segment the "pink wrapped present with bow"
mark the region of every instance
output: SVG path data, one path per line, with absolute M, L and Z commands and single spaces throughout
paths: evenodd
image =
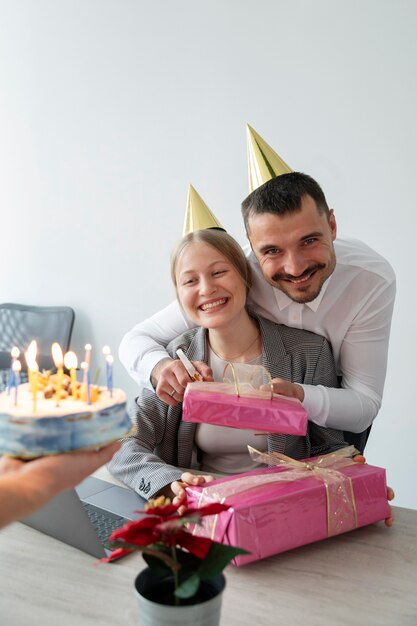
M 278 453 L 266 454 L 250 449 L 252 459 L 276 466 L 216 480 L 204 487 L 187 487 L 188 506 L 202 506 L 210 502 L 226 502 L 232 508 L 210 519 L 205 518 L 202 526 L 194 526 L 193 534 L 211 537 L 217 541 L 247 549 L 251 554 L 236 557 L 234 564 L 238 566 L 358 528 L 388 518 L 390 513 L 387 497 L 385 470 L 371 465 L 355 463 L 350 456 L 355 448 L 351 446 L 330 454 L 316 457 L 306 461 L 297 461 Z
M 273 393 L 271 379 L 267 370 L 261 366 L 228 363 L 223 374 L 223 382 L 196 382 L 188 384 L 184 396 L 182 408 L 182 420 L 187 421 L 274 433 L 278 433 L 305 436 L 307 429 L 307 413 L 299 400 L 279 395 Z M 260 385 L 267 385 L 269 390 L 260 390 Z

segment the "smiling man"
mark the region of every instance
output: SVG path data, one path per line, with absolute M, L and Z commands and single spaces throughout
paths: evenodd
M 367 432 L 381 405 L 386 370 L 390 328 L 396 289 L 394 272 L 386 260 L 366 245 L 356 240 L 336 239 L 336 220 L 318 183 L 304 173 L 293 172 L 276 176 L 253 191 L 243 202 L 242 211 L 250 244 L 245 250 L 253 273 L 249 304 L 259 314 L 275 322 L 311 331 L 326 337 L 331 343 L 340 378 L 340 388 L 293 384 L 289 381 L 274 379 L 275 392 L 299 398 L 309 414 L 309 419 L 319 425 L 344 430 L 346 439 L 362 451 L 367 440 Z M 167 308 L 133 328 L 123 339 L 119 352 L 121 360 L 133 378 L 143 385 L 150 385 L 150 376 L 160 398 L 169 404 L 174 404 L 181 399 L 189 377 L 181 363 L 167 358 L 163 346 L 193 325 L 174 302 Z M 196 366 L 207 379 L 211 373 L 203 363 Z M 174 387 L 175 401 L 170 393 Z
M 346 438 L 362 450 L 366 444 L 367 432 L 381 405 L 386 369 L 390 328 L 395 294 L 395 277 L 392 268 L 381 256 L 360 241 L 336 239 L 337 230 L 334 211 L 329 209 L 324 193 L 316 181 L 304 174 L 293 172 L 277 176 L 253 191 L 242 204 L 242 212 L 250 244 L 247 250 L 255 276 L 251 299 L 256 309 L 270 319 L 295 327 L 310 330 L 327 337 L 331 343 L 340 375 L 341 389 L 331 389 L 296 385 L 276 380 L 274 384 L 276 392 L 298 397 L 309 411 L 309 418 L 317 423 L 345 430 Z

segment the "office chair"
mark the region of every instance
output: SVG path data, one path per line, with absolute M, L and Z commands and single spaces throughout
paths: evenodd
M 3 370 L 3 387 L 7 382 L 7 377 L 11 359 L 10 351 L 16 345 L 21 353 L 22 377 L 24 381 L 27 368 L 24 353 L 33 339 L 37 340 L 37 361 L 40 370 L 55 368 L 51 353 L 51 344 L 58 341 L 64 353 L 69 349 L 75 314 L 72 308 L 65 306 L 35 306 L 12 303 L 2 303 L 0 307 L 0 370 Z
M 348 431 L 344 431 L 344 438 L 346 442 L 350 445 L 354 445 L 357 450 L 362 454 L 363 454 L 366 445 L 372 426 L 371 424 L 366 430 L 359 433 L 353 433 Z

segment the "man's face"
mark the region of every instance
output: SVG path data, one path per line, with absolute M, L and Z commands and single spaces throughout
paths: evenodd
M 306 194 L 302 199 L 301 210 L 281 216 L 270 213 L 250 216 L 248 223 L 248 235 L 253 250 L 260 264 L 264 276 L 268 283 L 282 291 L 295 302 L 303 303 L 310 302 L 318 296 L 324 283 L 334 270 L 336 261 L 333 243 L 336 237 L 336 222 L 332 209 L 329 217 L 324 213 L 320 214 L 314 200 Z

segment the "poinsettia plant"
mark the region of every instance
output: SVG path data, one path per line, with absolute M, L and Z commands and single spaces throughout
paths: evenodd
M 130 522 L 113 532 L 109 539 L 109 544 L 115 551 L 101 561 L 110 562 L 134 551 L 141 551 L 149 568 L 162 578 L 172 574 L 174 585 L 174 592 L 176 604 L 193 597 L 198 591 L 201 581 L 210 579 L 220 574 L 229 562 L 238 554 L 247 554 L 246 550 L 216 542 L 208 538 L 192 535 L 187 529 L 187 524 L 201 524 L 201 517 L 218 514 L 230 508 L 227 504 L 215 503 L 209 504 L 199 509 L 191 508 L 178 512 L 178 507 L 162 496 L 150 501 L 146 507 L 144 517 Z

